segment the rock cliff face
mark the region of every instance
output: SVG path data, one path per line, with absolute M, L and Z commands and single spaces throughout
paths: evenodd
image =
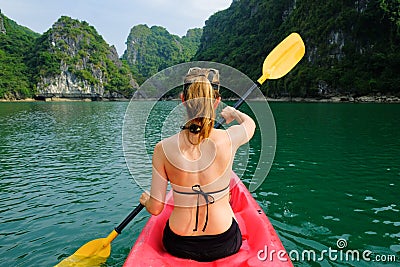
M 121 62 L 114 46 L 110 47 L 96 31 L 94 28 L 87 23 L 72 19 L 68 17 L 61 17 L 52 27 L 37 40 L 33 53 L 33 58 L 30 64 L 37 69 L 36 76 L 37 98 L 56 97 L 79 98 L 97 98 L 130 97 L 138 86 L 131 76 L 127 65 Z
M 61 68 L 61 72 L 59 75 L 43 77 L 42 78 L 37 85 L 37 98 L 55 97 L 76 98 L 93 98 L 102 97 L 104 94 L 104 87 L 101 82 L 97 84 L 92 84 L 86 80 L 80 78 L 68 70 L 68 66 L 64 63 L 62 63 Z M 94 78 L 101 80 L 103 76 L 101 71 L 94 70 L 92 72 Z
M 3 16 L 1 12 L 1 8 L 0 10 L 0 34 L 6 34 L 6 30 L 4 24 Z

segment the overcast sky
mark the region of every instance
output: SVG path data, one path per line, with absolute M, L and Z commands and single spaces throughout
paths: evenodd
M 86 21 L 96 29 L 110 45 L 115 45 L 120 57 L 126 48 L 125 43 L 130 30 L 134 25 L 141 24 L 146 24 L 149 26 L 157 25 L 165 27 L 169 32 L 181 36 L 185 35 L 187 30 L 191 28 L 203 27 L 205 22 L 211 15 L 220 10 L 228 8 L 233 0 L 122 0 L 18 0 L 0 0 L 0 8 L 2 13 L 19 24 L 27 27 L 36 32 L 41 33 L 47 31 L 58 18 L 64 15 L 77 19 Z

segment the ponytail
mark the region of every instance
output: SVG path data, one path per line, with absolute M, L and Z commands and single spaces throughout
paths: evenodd
M 216 97 L 212 86 L 209 80 L 207 79 L 206 74 L 198 75 L 194 76 L 189 73 L 186 77 L 183 93 L 183 97 L 186 105 L 188 120 L 182 129 L 189 129 L 188 136 L 189 138 L 189 132 L 198 134 L 198 141 L 195 145 L 199 144 L 203 140 L 209 137 L 214 125 L 215 116 L 214 101 Z

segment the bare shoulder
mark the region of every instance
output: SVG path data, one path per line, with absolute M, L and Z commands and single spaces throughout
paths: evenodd
M 169 137 L 165 138 L 158 142 L 156 146 L 161 146 L 168 145 L 177 144 L 177 143 L 179 139 L 179 133 L 175 134 Z
M 162 152 L 163 141 L 165 140 L 162 140 L 160 141 L 155 145 L 154 150 L 155 154 L 156 152 L 158 153 Z
M 166 155 L 167 152 L 172 151 L 173 151 L 177 148 L 178 144 L 178 134 L 175 134 L 175 135 L 168 137 L 160 141 L 155 145 L 154 149 L 154 153 L 159 155 L 162 154 L 162 155 Z
M 226 130 L 218 129 L 213 129 L 212 135 L 211 137 L 215 143 L 216 142 L 217 144 L 221 144 L 225 145 L 228 141 L 229 143 L 229 136 Z

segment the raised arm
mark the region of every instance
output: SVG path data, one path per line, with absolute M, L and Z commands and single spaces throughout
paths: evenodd
M 235 120 L 240 124 L 232 126 L 227 129 L 229 135 L 234 146 L 238 147 L 248 142 L 252 137 L 254 133 L 256 126 L 254 121 L 251 117 L 244 113 L 232 107 L 228 106 L 222 110 L 221 115 L 225 120 L 228 124 Z

